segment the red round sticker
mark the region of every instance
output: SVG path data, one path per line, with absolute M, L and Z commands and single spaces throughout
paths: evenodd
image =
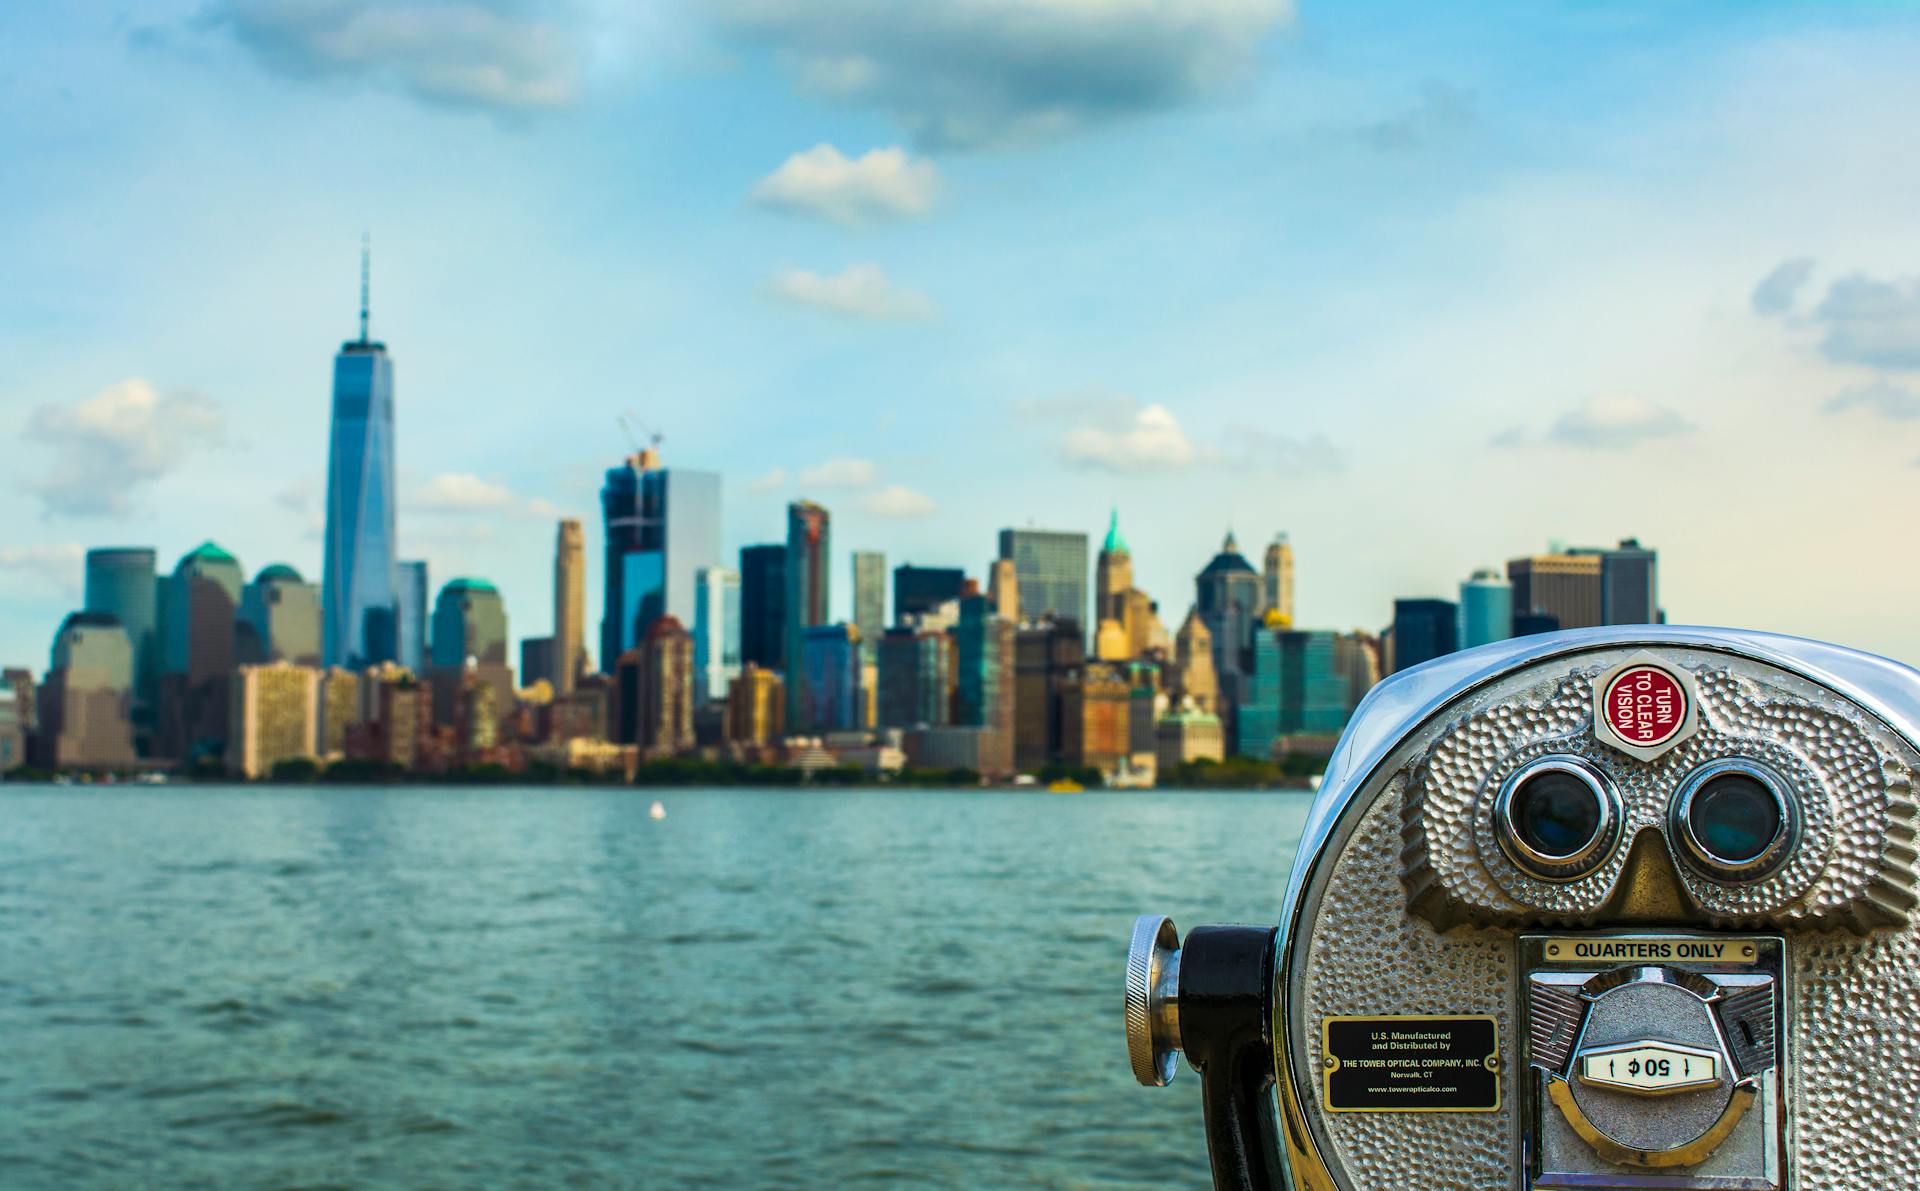
M 1687 712 L 1687 694 L 1679 680 L 1663 669 L 1649 665 L 1638 665 L 1621 672 L 1606 687 L 1603 698 L 1604 712 L 1609 727 L 1624 741 L 1634 746 L 1653 747 L 1668 741 L 1682 728 Z

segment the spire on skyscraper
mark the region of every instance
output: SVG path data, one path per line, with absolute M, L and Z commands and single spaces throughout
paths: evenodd
M 363 231 L 359 321 L 359 343 L 365 346 L 369 341 L 370 271 L 370 248 L 369 235 Z

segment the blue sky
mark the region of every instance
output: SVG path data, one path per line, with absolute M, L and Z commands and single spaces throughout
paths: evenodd
M 0 443 L 0 661 L 40 666 L 91 544 L 154 544 L 166 563 L 210 537 L 256 569 L 285 560 L 317 579 L 330 354 L 353 331 L 360 233 L 374 239 L 374 327 L 397 361 L 402 553 L 501 584 L 516 636 L 546 633 L 554 516 L 592 516 L 601 472 L 625 452 L 620 412 L 664 433 L 667 461 L 724 473 L 727 548 L 779 537 L 785 501 L 807 495 L 835 511 L 836 601 L 846 606 L 851 548 L 982 572 L 1002 525 L 1099 529 L 1117 504 L 1143 584 L 1177 623 L 1200 568 L 1230 526 L 1251 554 L 1278 530 L 1295 542 L 1304 623 L 1379 627 L 1395 595 L 1447 594 L 1471 570 L 1547 544 L 1638 537 L 1662 550 L 1663 599 L 1675 619 L 1802 632 L 1920 660 L 1920 627 L 1909 612 L 1920 566 L 1901 543 L 1920 480 L 1919 14 L 1906 5 L 1416 5 L 1264 0 L 663 0 L 659 4 L 195 0 L 178 4 L 9 6 L 0 17 Z

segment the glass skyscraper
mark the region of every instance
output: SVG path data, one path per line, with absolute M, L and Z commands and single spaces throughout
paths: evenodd
M 396 651 L 396 606 L 394 404 L 393 368 L 384 344 L 369 340 L 365 261 L 364 255 L 359 339 L 345 343 L 335 357 L 322 589 L 323 663 L 359 669 L 395 658 Z
M 1035 530 L 1002 529 L 999 538 L 999 558 L 1014 561 L 1022 617 L 1031 620 L 1049 615 L 1074 621 L 1083 631 L 1096 623 L 1087 618 L 1087 583 L 1089 563 L 1088 537 L 1084 533 Z
M 1349 715 L 1351 682 L 1342 668 L 1337 634 L 1329 631 L 1263 630 L 1256 631 L 1253 644 L 1254 665 L 1245 700 L 1238 709 L 1237 754 L 1262 761 L 1271 757 L 1275 737 L 1292 735 L 1334 736 L 1341 732 Z
M 741 607 L 741 583 L 739 573 L 731 568 L 708 567 L 697 573 L 693 646 L 693 697 L 696 703 L 726 699 L 730 682 L 740 673 Z
M 132 713 L 136 734 L 143 743 L 151 731 L 162 661 L 155 550 L 148 548 L 107 548 L 90 550 L 85 559 L 84 610 L 116 616 L 128 636 L 132 655 Z
M 878 644 L 886 626 L 885 612 L 886 596 L 886 562 L 884 553 L 875 551 L 853 551 L 852 556 L 853 582 L 853 622 L 860 632 L 863 657 L 869 662 L 877 661 Z
M 428 660 L 428 607 L 430 588 L 427 562 L 423 560 L 408 560 L 397 563 L 397 636 L 396 661 L 418 676 L 423 673 Z
M 804 731 L 817 726 L 808 719 L 804 666 L 805 660 L 803 647 L 808 629 L 828 624 L 830 617 L 831 518 L 827 509 L 804 499 L 788 505 L 788 532 L 785 566 L 785 639 L 787 672 L 787 725 L 790 731 Z
M 1511 584 L 1499 571 L 1483 567 L 1461 584 L 1458 612 L 1458 645 L 1462 650 L 1507 639 L 1513 635 L 1513 596 Z
M 1393 637 L 1394 672 L 1398 672 L 1455 652 L 1458 646 L 1459 611 L 1452 602 L 1437 598 L 1396 599 L 1394 606 Z
M 607 470 L 601 494 L 605 533 L 605 572 L 600 664 L 610 671 L 621 654 L 637 646 L 655 620 L 669 614 L 686 625 L 695 621 L 696 575 L 702 569 L 720 566 L 721 484 L 717 473 L 662 467 L 657 452 L 649 448 L 627 458 L 621 465 Z
M 784 646 L 786 588 L 785 584 L 786 548 L 785 544 L 765 544 L 745 547 L 740 551 L 742 584 L 741 595 L 742 620 L 741 643 L 742 662 L 784 673 L 786 652 Z

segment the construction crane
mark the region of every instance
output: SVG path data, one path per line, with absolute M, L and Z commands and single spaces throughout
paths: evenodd
M 617 415 L 617 419 L 635 454 L 641 453 L 642 447 L 636 429 L 647 436 L 648 446 L 656 450 L 664 440 L 664 435 L 643 425 L 631 410 Z

